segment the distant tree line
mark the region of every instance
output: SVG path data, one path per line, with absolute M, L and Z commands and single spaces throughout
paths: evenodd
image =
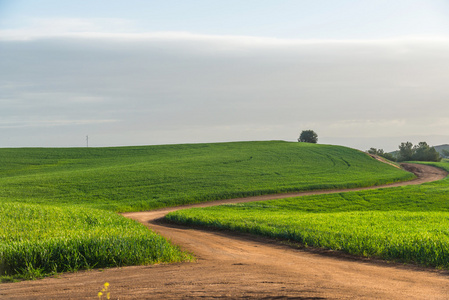
M 391 153 L 387 153 L 382 149 L 371 148 L 367 152 L 371 154 L 380 156 L 392 161 L 399 161 L 397 162 L 406 161 L 426 161 L 439 162 L 441 159 L 440 155 L 434 147 L 430 147 L 426 142 L 421 142 L 417 145 L 414 145 L 410 142 L 406 142 L 399 145 L 399 150 L 396 156 Z M 449 154 L 449 151 L 444 150 L 443 155 Z
M 397 161 L 408 161 L 412 160 L 417 161 L 430 161 L 437 162 L 441 160 L 441 158 L 439 154 L 434 147 L 430 147 L 426 142 L 421 142 L 417 145 L 413 146 L 412 142 L 402 143 L 399 147 L 399 153 Z

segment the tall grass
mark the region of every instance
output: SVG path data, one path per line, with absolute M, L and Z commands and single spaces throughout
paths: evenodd
M 209 227 L 234 230 L 300 242 L 306 245 L 344 251 L 351 254 L 408 262 L 449 269 L 449 178 L 440 181 L 421 185 L 366 191 L 311 196 L 222 206 L 178 211 L 169 214 L 167 218 L 173 222 L 200 225 Z M 449 163 L 432 163 L 449 171 Z
M 75 207 L 64 208 L 18 203 L 5 203 L 0 208 L 0 275 L 15 275 L 22 278 L 30 278 L 67 271 L 74 271 L 84 269 L 119 266 L 150 264 L 165 262 L 174 262 L 192 259 L 189 255 L 182 252 L 162 237 L 150 231 L 144 226 L 136 222 L 122 217 L 112 212 Z

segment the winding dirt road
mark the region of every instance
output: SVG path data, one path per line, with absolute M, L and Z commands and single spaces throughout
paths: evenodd
M 197 262 L 164 265 L 140 266 L 88 271 L 61 275 L 56 278 L 47 278 L 40 280 L 0 284 L 0 299 L 95 299 L 105 282 L 109 282 L 110 286 L 111 299 L 203 299 L 226 298 L 288 299 L 449 299 L 449 272 L 353 257 L 330 251 L 322 251 L 310 249 L 304 250 L 296 246 L 268 239 L 230 232 L 201 230 L 165 224 L 159 220 L 168 212 L 187 207 L 202 207 L 226 203 L 234 203 L 315 194 L 342 192 L 344 190 L 296 193 L 225 200 L 146 212 L 128 213 L 123 215 L 143 223 L 192 253 L 198 258 Z M 442 179 L 448 174 L 439 169 L 428 166 L 408 164 L 403 166 L 418 175 L 418 179 L 376 188 L 415 184 Z

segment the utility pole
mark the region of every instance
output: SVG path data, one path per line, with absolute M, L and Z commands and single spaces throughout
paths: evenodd
M 89 147 L 88 140 L 88 135 L 86 135 L 86 147 Z

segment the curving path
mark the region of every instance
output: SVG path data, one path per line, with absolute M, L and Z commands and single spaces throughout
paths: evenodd
M 228 232 L 209 231 L 165 224 L 159 220 L 168 212 L 187 207 L 202 207 L 227 203 L 245 202 L 305 195 L 341 192 L 346 190 L 318 191 L 253 197 L 218 201 L 146 212 L 126 213 L 125 216 L 139 221 L 181 246 L 185 250 L 193 252 L 198 258 L 197 262 L 176 264 L 128 267 L 88 271 L 61 275 L 57 278 L 46 278 L 42 280 L 0 284 L 0 299 L 95 299 L 105 282 L 110 282 L 111 299 L 211 299 L 215 298 L 300 299 L 449 299 L 449 276 L 448 272 L 352 257 L 329 251 L 303 250 L 291 245 L 263 238 Z M 419 177 L 415 180 L 383 186 L 357 189 L 358 190 L 388 187 L 411 184 L 419 184 L 444 178 L 448 173 L 434 167 L 422 165 L 405 164 L 403 167 L 413 172 Z

